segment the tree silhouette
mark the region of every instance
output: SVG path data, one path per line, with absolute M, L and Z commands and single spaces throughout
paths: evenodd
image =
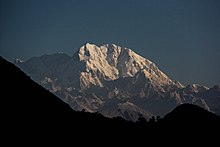
M 140 114 L 138 120 L 139 123 L 144 124 L 142 123 L 147 123 L 146 119 L 144 118 L 142 114 Z
M 156 118 L 156 122 L 160 122 L 161 118 L 162 117 L 158 116 Z

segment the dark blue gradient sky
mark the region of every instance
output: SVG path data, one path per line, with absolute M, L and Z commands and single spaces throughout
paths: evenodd
M 131 49 L 156 63 L 160 69 L 173 79 L 177 80 L 185 84 L 196 83 L 208 86 L 212 86 L 215 84 L 220 84 L 220 0 L 58 0 L 0 0 L 0 55 L 11 61 L 15 58 L 26 60 L 30 57 L 53 53 L 61 51 L 71 55 L 81 46 L 87 42 L 93 43 L 99 45 L 110 43 L 114 43 Z

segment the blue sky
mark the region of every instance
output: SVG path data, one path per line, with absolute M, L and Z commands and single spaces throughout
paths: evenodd
M 156 63 L 160 69 L 173 79 L 177 80 L 185 84 L 189 84 L 196 83 L 208 86 L 212 86 L 220 83 L 220 0 L 58 0 L 0 0 L 0 55 L 11 61 L 15 58 L 19 58 L 23 60 L 29 59 L 30 57 L 53 53 L 60 51 L 72 55 L 79 47 L 88 42 L 100 45 L 108 43 L 114 43 L 131 49 Z

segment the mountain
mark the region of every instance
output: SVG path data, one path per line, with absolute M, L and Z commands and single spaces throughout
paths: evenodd
M 147 120 L 154 115 L 158 115 L 163 116 L 177 106 L 184 103 L 190 103 L 198 105 L 212 112 L 219 113 L 220 94 L 219 90 L 213 92 L 209 92 L 213 88 L 209 88 L 195 84 L 187 86 L 183 86 L 181 83 L 170 78 L 157 67 L 155 63 L 139 55 L 130 49 L 113 44 L 107 44 L 99 47 L 93 44 L 88 43 L 79 48 L 79 49 L 73 56 L 69 56 L 64 53 L 58 53 L 50 55 L 44 55 L 39 57 L 35 57 L 23 62 L 17 59 L 16 65 L 22 69 L 26 73 L 35 81 L 68 103 L 75 110 L 84 110 L 88 112 L 99 112 L 106 116 L 110 117 L 121 116 L 126 119 L 136 121 L 139 116 L 144 116 Z
M 184 134 L 188 134 L 188 137 L 192 135 L 192 141 L 195 136 L 200 136 L 205 139 L 208 137 L 204 134 L 209 134 L 218 133 L 220 130 L 220 117 L 215 114 L 208 111 L 196 105 L 188 104 L 182 104 L 177 107 L 169 113 L 164 116 L 164 117 L 158 124 L 161 130 L 168 131 L 173 134 L 177 134 L 181 132 Z
M 73 111 L 69 106 L 69 105 L 65 103 L 47 90 L 42 87 L 38 84 L 31 80 L 27 75 L 14 65 L 1 57 L 0 58 L 0 63 L 1 71 L 0 75 L 1 81 L 1 92 L 2 102 L 3 106 L 11 106 L 9 107 L 4 107 L 7 112 L 12 114 L 9 115 L 27 116 L 42 117 L 47 115 L 54 116 L 70 113 Z M 12 109 L 16 111 L 11 112 Z
M 219 140 L 213 140 L 214 134 L 219 133 L 219 127 L 220 117 L 197 106 L 187 104 L 179 106 L 164 117 L 156 120 L 152 117 L 148 123 L 143 117 L 144 116 L 139 117 L 137 122 L 126 121 L 119 117 L 109 118 L 105 117 L 99 113 L 79 112 L 73 110 L 65 103 L 57 97 L 33 81 L 23 72 L 13 64 L 0 57 L 1 79 L 1 124 L 2 142 L 8 145 L 14 144 L 14 141 L 7 141 L 10 140 L 15 140 L 17 145 L 35 143 L 56 143 L 54 144 L 60 143 L 64 144 L 68 139 L 76 143 L 84 144 L 88 142 L 95 145 L 101 141 L 109 142 L 109 144 L 121 143 L 124 145 L 134 143 L 137 145 L 144 142 L 157 144 L 158 140 L 163 141 L 163 143 L 169 142 L 171 145 L 170 138 L 181 141 L 183 139 L 186 144 L 194 142 L 198 144 L 197 138 L 200 139 L 204 139 L 202 143 L 206 142 L 210 144 L 214 144 Z M 134 106 L 129 101 L 124 104 L 119 105 L 120 112 L 135 111 L 145 111 Z M 204 131 L 208 131 L 208 134 L 200 133 Z M 188 133 L 186 138 L 184 133 Z M 83 138 L 86 142 L 81 142 Z M 173 132 L 172 128 L 176 128 Z
M 219 103 L 220 99 L 220 87 L 217 85 L 215 85 L 215 86 L 205 91 L 200 92 L 199 91 L 198 96 L 204 99 L 209 107 L 210 107 L 210 110 L 214 112 L 218 115 L 220 116 L 220 101 Z

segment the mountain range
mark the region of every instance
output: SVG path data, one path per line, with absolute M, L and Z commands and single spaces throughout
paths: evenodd
M 142 116 L 148 120 L 153 116 L 163 116 L 172 110 L 177 106 L 181 104 L 188 103 L 194 104 L 202 107 L 209 111 L 213 112 L 220 115 L 220 89 L 218 85 L 210 88 L 196 84 L 185 86 L 179 82 L 172 79 L 163 72 L 151 61 L 139 55 L 130 49 L 113 44 L 108 44 L 100 46 L 87 43 L 78 49 L 76 53 L 71 56 L 64 53 L 57 53 L 49 55 L 43 55 L 39 57 L 34 57 L 24 62 L 18 59 L 15 60 L 15 64 L 20 68 L 35 81 L 57 96 L 70 105 L 71 108 L 78 111 L 84 110 L 88 112 L 98 112 L 108 117 L 113 117 L 120 116 L 128 120 L 137 121 L 140 116 Z
M 220 129 L 220 117 L 215 114 L 195 105 L 189 104 L 182 104 L 178 106 L 173 110 L 162 118 L 153 116 L 148 122 L 141 115 L 136 122 L 128 121 L 125 120 L 120 117 L 109 118 L 104 116 L 99 113 L 91 113 L 83 111 L 74 111 L 70 106 L 35 82 L 17 67 L 11 63 L 0 57 L 0 64 L 1 70 L 0 74 L 1 86 L 1 125 L 2 143 L 9 145 L 16 143 L 17 145 L 45 143 L 54 144 L 61 143 L 62 145 L 66 142 L 77 143 L 83 145 L 87 143 L 97 145 L 101 141 L 105 141 L 111 144 L 121 143 L 124 145 L 133 143 L 137 145 L 145 143 L 154 143 L 154 145 L 163 141 L 163 144 L 172 144 L 178 142 L 189 144 L 196 143 L 197 145 L 207 143 L 210 145 L 214 145 L 219 142 L 215 138 Z

